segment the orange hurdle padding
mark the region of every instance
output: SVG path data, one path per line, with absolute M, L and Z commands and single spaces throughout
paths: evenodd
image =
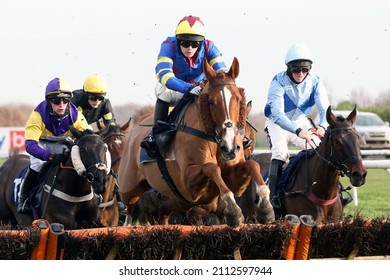
M 297 247 L 296 250 L 294 259 L 297 260 L 307 260 L 308 258 L 312 229 L 316 224 L 311 215 L 301 215 L 300 218 L 301 223 L 300 228 Z
M 41 234 L 40 240 L 37 246 L 33 250 L 31 256 L 31 260 L 45 260 L 47 247 L 48 240 L 49 236 L 50 226 L 47 220 L 42 219 L 38 219 L 33 221 L 32 226 L 33 228 L 37 228 L 40 229 L 40 236 Z
M 61 260 L 63 259 L 64 251 L 64 236 L 65 232 L 64 227 L 62 224 L 58 223 L 54 223 L 50 224 L 50 230 L 49 237 L 46 254 L 46 260 Z
M 283 251 L 282 256 L 283 259 L 288 260 L 293 260 L 294 258 L 296 247 L 297 245 L 300 226 L 300 220 L 298 216 L 291 214 L 285 215 L 285 219 L 288 225 L 290 225 L 291 229 L 291 235 L 289 240 L 286 246 Z

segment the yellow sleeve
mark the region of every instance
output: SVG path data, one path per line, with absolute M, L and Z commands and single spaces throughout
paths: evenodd
M 90 127 L 87 122 L 85 117 L 79 110 L 78 115 L 78 117 L 76 121 L 73 126 L 77 129 L 81 131 L 83 131 L 87 129 L 90 129 Z
M 26 124 L 25 131 L 25 140 L 33 140 L 39 142 L 39 140 L 45 133 L 45 126 L 39 113 L 35 111 L 33 111 L 30 116 Z

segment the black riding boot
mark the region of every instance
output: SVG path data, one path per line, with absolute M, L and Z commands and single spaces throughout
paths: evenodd
M 121 198 L 119 192 L 118 186 L 115 186 L 115 194 L 117 201 L 118 206 L 118 210 L 121 211 L 125 210 L 125 208 L 126 208 L 124 204 L 121 200 Z
M 270 199 L 270 201 L 274 209 L 275 214 L 280 214 L 281 210 L 281 202 L 278 193 L 277 185 L 282 172 L 282 167 L 285 162 L 281 161 L 282 160 L 273 159 L 271 162 L 270 166 L 269 179 Z
M 151 137 L 147 137 L 143 139 L 140 145 L 145 149 L 147 153 L 150 157 L 154 158 L 156 157 L 157 145 L 154 136 L 157 130 L 159 125 L 158 121 L 166 121 L 168 115 L 169 107 L 169 103 L 166 102 L 159 99 L 157 99 L 155 107 L 153 132 Z
M 28 197 L 29 193 L 33 187 L 34 187 L 39 173 L 33 170 L 29 167 L 26 174 L 24 179 L 20 187 L 20 195 L 17 209 L 18 213 L 21 213 L 26 214 L 31 212 L 31 206 Z

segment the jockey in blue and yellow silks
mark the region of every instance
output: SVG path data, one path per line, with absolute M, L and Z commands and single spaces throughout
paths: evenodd
M 157 99 L 155 108 L 153 132 L 155 131 L 159 120 L 165 121 L 167 117 L 169 106 L 174 105 L 186 94 L 199 95 L 201 91 L 200 83 L 205 79 L 203 67 L 204 61 L 207 60 L 214 70 L 222 70 L 226 71 L 227 69 L 221 54 L 213 42 L 205 39 L 205 26 L 199 17 L 191 16 L 185 16 L 178 24 L 176 28 L 175 35 L 164 40 L 160 49 L 155 70 L 158 81 L 155 88 L 155 92 Z M 141 146 L 146 150 L 149 156 L 155 157 L 156 145 L 154 137 L 147 137 L 141 142 Z
M 47 141 L 47 136 L 59 136 L 63 137 L 70 136 L 69 125 L 79 130 L 84 130 L 90 128 L 84 117 L 70 101 L 72 94 L 68 82 L 61 78 L 55 78 L 47 84 L 45 95 L 45 100 L 40 103 L 32 112 L 27 122 L 25 129 L 25 145 L 26 151 L 30 156 L 30 165 L 25 178 L 21 186 L 18 208 L 18 213 L 27 213 L 31 211 L 31 207 L 27 202 L 28 193 L 33 186 L 42 167 L 46 161 L 51 161 L 58 163 L 65 160 L 65 156 L 62 152 L 63 144 L 60 148 L 57 142 Z

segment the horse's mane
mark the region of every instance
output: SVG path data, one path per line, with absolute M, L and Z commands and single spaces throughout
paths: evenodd
M 212 119 L 211 112 L 209 108 L 209 95 L 207 91 L 204 91 L 200 96 L 198 101 L 199 105 L 199 113 L 201 122 L 206 134 L 213 134 L 216 126 Z M 243 88 L 238 88 L 241 96 L 240 106 L 239 119 L 237 125 L 238 129 L 240 129 L 240 130 L 244 128 L 246 123 L 246 98 L 245 89 Z

